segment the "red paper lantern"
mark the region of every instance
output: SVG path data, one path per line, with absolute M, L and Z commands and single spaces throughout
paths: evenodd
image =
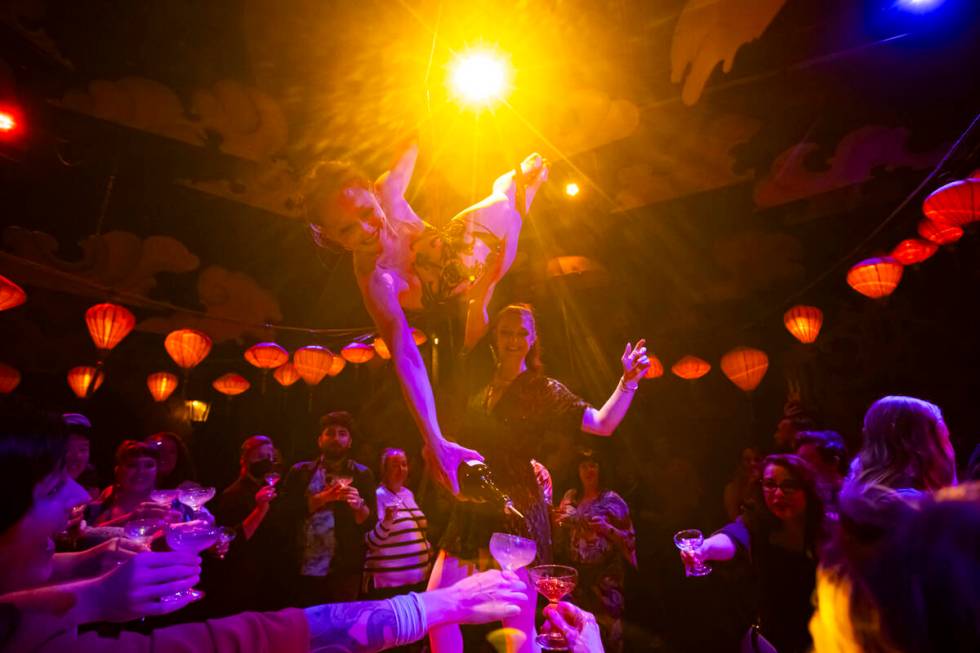
M 957 226 L 943 225 L 927 219 L 924 219 L 919 222 L 917 230 L 920 236 L 938 245 L 946 245 L 958 241 L 963 235 L 963 229 Z
M 319 384 L 327 373 L 335 359 L 344 359 L 334 356 L 330 350 L 321 346 L 307 346 L 299 349 L 293 354 L 293 365 L 304 382 L 311 386 Z
M 376 352 L 378 356 L 385 360 L 391 360 L 391 353 L 384 340 L 380 337 L 376 337 L 373 342 L 373 347 Z
M 871 258 L 860 262 L 851 268 L 847 275 L 847 283 L 854 289 L 865 296 L 876 299 L 889 295 L 894 291 L 901 279 L 904 268 L 899 262 L 890 257 Z
M 346 346 L 341 351 L 341 356 L 347 361 L 351 363 L 358 364 L 364 363 L 372 359 L 375 355 L 375 351 L 371 345 L 357 342 L 353 342 Z
M 79 366 L 71 369 L 67 375 L 67 381 L 73 392 L 80 398 L 86 398 L 98 390 L 101 386 L 104 380 L 104 375 L 102 371 L 90 366 Z
M 131 332 L 135 325 L 135 317 L 129 310 L 121 306 L 109 303 L 103 303 L 92 306 L 86 311 L 85 318 L 90 335 L 97 348 L 104 351 L 112 350 L 119 342 Z
M 237 396 L 247 391 L 250 387 L 250 382 L 241 375 L 234 373 L 227 373 L 213 381 L 212 386 L 219 392 L 227 396 Z
M 710 370 L 711 366 L 707 361 L 695 356 L 687 355 L 676 362 L 671 369 L 674 374 L 682 379 L 692 380 L 700 378 L 707 374 Z
M 913 265 L 921 262 L 929 258 L 938 251 L 939 246 L 932 242 L 914 238 L 901 241 L 892 251 L 891 256 L 904 266 Z
M 346 367 L 347 362 L 344 358 L 339 356 L 335 356 L 327 372 L 328 376 L 335 377 L 340 374 L 342 370 Z
M 424 332 L 417 328 L 413 328 L 412 331 L 413 339 L 416 345 L 420 346 L 425 343 L 428 339 Z
M 262 342 L 254 345 L 247 350 L 244 354 L 245 359 L 252 365 L 261 369 L 271 369 L 279 367 L 289 360 L 289 355 L 286 349 L 273 342 Z
M 287 362 L 276 368 L 273 374 L 274 378 L 284 387 L 290 386 L 296 382 L 301 378 L 293 363 Z
M 27 297 L 26 292 L 15 283 L 5 277 L 0 276 L 0 311 L 11 309 L 24 303 Z
M 823 312 L 817 307 L 802 305 L 791 307 L 784 315 L 784 325 L 791 334 L 802 343 L 809 344 L 815 341 L 820 331 L 823 320 Z
M 974 177 L 948 184 L 936 190 L 926 198 L 923 204 L 923 212 L 926 217 L 939 224 L 954 226 L 962 226 L 980 220 L 980 178 Z
M 9 394 L 18 386 L 21 380 L 21 373 L 15 368 L 6 364 L 0 363 L 0 394 Z
M 190 329 L 182 329 L 171 332 L 165 339 L 165 347 L 168 353 L 177 365 L 185 370 L 189 370 L 195 367 L 207 356 L 211 349 L 212 343 L 211 339 L 201 331 Z
M 727 378 L 743 391 L 750 392 L 758 387 L 766 373 L 769 363 L 767 355 L 761 350 L 745 347 L 737 347 L 723 355 L 720 362 L 721 369 Z
M 164 372 L 159 372 L 148 375 L 147 380 L 147 385 L 150 392 L 156 402 L 161 402 L 166 401 L 178 386 L 178 377 L 172 373 Z
M 650 366 L 644 375 L 644 378 L 649 379 L 660 378 L 664 373 L 664 369 L 660 360 L 656 356 L 649 355 L 648 358 L 651 364 Z

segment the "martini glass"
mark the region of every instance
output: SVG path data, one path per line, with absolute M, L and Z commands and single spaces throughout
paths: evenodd
M 192 485 L 179 489 L 179 501 L 192 509 L 195 518 L 199 518 L 203 506 L 214 497 L 216 490 L 214 487 L 204 487 L 196 485 Z
M 281 480 L 281 476 L 279 472 L 272 471 L 264 475 L 264 480 L 267 486 L 273 487 L 277 485 Z
M 217 536 L 216 549 L 218 559 L 223 560 L 227 554 L 229 545 L 236 538 L 236 531 L 232 528 L 225 526 L 217 527 Z
M 170 524 L 167 528 L 166 535 L 167 544 L 172 550 L 199 553 L 215 545 L 219 537 L 219 529 L 207 522 L 202 520 Z M 197 600 L 204 596 L 202 592 L 192 587 L 160 598 L 160 602 L 171 602 L 180 600 L 186 597 L 190 597 Z
M 686 557 L 684 558 L 685 568 L 686 577 L 698 577 L 705 576 L 711 573 L 711 568 L 705 564 L 696 553 L 703 543 L 704 539 L 702 532 L 696 529 L 686 529 L 675 534 L 674 539 L 675 546 L 681 551 L 689 553 L 691 558 L 690 563 Z
M 179 490 L 158 489 L 151 492 L 150 497 L 151 501 L 161 506 L 168 508 L 172 507 L 174 502 L 179 500 L 180 494 Z
M 164 529 L 166 525 L 164 521 L 157 519 L 136 519 L 128 522 L 124 525 L 123 530 L 125 538 L 136 544 L 142 551 L 150 551 L 153 538 Z
M 537 547 L 535 541 L 515 535 L 497 532 L 492 534 L 489 547 L 491 554 L 504 570 L 515 571 L 533 563 L 537 553 Z
M 560 565 L 539 565 L 528 569 L 530 578 L 534 584 L 537 591 L 548 600 L 551 605 L 555 606 L 564 597 L 573 591 L 578 579 L 578 571 L 571 567 Z M 536 641 L 543 650 L 568 650 L 568 644 L 563 634 L 555 630 L 538 634 Z

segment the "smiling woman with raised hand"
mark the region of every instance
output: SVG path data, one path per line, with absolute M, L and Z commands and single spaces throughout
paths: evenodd
M 481 458 L 480 454 L 445 439 L 438 422 L 432 388 L 405 312 L 422 310 L 460 299 L 466 306 L 465 350 L 472 348 L 488 329 L 487 309 L 497 283 L 504 277 L 514 260 L 525 215 L 549 170 L 542 156 L 533 153 L 521 165 L 521 180 L 515 180 L 516 170 L 504 174 L 495 181 L 489 196 L 458 214 L 440 230 L 422 221 L 404 197 L 419 153 L 414 143 L 402 152 L 394 166 L 374 182 L 348 162 L 324 162 L 315 166 L 304 182 L 303 207 L 317 244 L 338 246 L 353 253 L 354 271 L 368 312 L 388 345 L 404 397 L 424 440 L 426 458 L 442 482 L 454 493 L 458 492 L 457 469 L 465 460 Z

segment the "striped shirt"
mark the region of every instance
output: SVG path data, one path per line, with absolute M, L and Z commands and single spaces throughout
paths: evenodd
M 411 491 L 404 487 L 394 494 L 383 485 L 379 485 L 376 491 L 378 523 L 365 537 L 368 549 L 365 561 L 365 581 L 368 587 L 388 588 L 421 583 L 427 579 L 433 550 L 426 538 L 427 524 L 426 517 L 416 503 Z M 396 506 L 396 512 L 391 520 L 385 520 L 387 506 Z

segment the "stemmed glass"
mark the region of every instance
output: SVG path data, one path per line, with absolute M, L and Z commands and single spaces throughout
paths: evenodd
M 280 473 L 275 471 L 271 471 L 264 475 L 264 481 L 267 486 L 273 487 L 277 485 L 281 479 Z
M 167 544 L 172 550 L 199 553 L 215 545 L 219 537 L 219 529 L 204 520 L 194 520 L 187 522 L 170 524 L 167 528 L 166 537 Z M 189 596 L 195 600 L 202 598 L 204 593 L 194 588 L 188 588 L 160 598 L 160 602 L 168 602 L 177 601 Z
M 143 551 L 149 551 L 151 547 L 152 541 L 155 535 L 163 530 L 166 525 L 164 521 L 157 519 L 136 519 L 128 522 L 124 525 L 123 530 L 125 538 L 133 542 Z
M 528 569 L 530 578 L 534 584 L 537 591 L 548 600 L 550 604 L 554 606 L 565 596 L 573 591 L 577 583 L 578 573 L 575 568 L 561 565 L 540 565 Z M 568 650 L 568 644 L 563 634 L 555 629 L 538 635 L 536 641 L 543 650 Z
M 533 563 L 537 553 L 537 547 L 535 541 L 515 535 L 497 532 L 491 535 L 489 548 L 493 557 L 504 570 L 515 571 Z
M 180 494 L 179 490 L 158 489 L 151 492 L 150 497 L 151 501 L 163 507 L 171 508 L 174 502 L 179 500 Z
M 225 526 L 217 527 L 217 538 L 216 549 L 218 559 L 223 560 L 227 554 L 230 543 L 236 538 L 236 531 L 232 528 Z
M 205 487 L 193 485 L 179 489 L 179 501 L 192 509 L 194 518 L 201 518 L 201 508 L 215 496 L 216 490 L 214 487 Z
M 702 532 L 696 529 L 688 529 L 677 532 L 674 536 L 674 542 L 676 547 L 680 550 L 689 554 L 688 556 L 682 556 L 685 566 L 685 572 L 687 577 L 699 577 L 708 575 L 712 571 L 697 554 L 698 549 L 702 546 L 704 539 Z

